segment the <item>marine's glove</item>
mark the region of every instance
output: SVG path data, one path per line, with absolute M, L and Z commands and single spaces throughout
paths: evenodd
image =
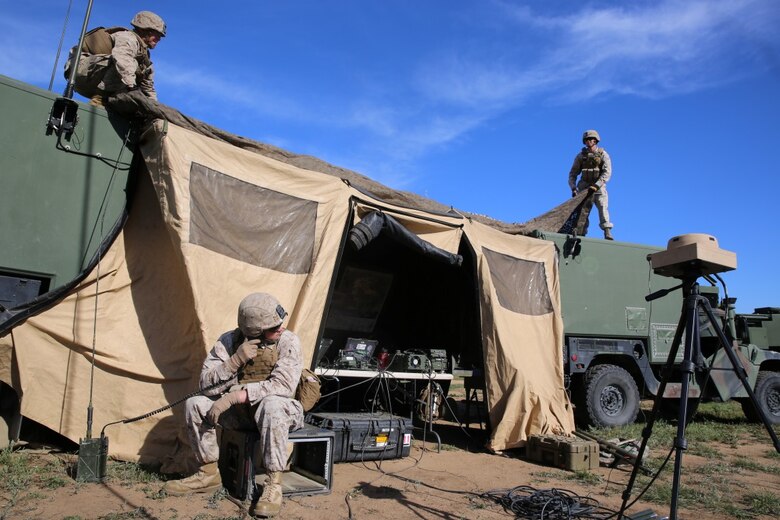
M 236 374 L 240 368 L 244 366 L 248 361 L 253 359 L 257 355 L 258 345 L 263 341 L 260 339 L 245 339 L 243 343 L 238 348 L 234 354 L 225 362 L 231 373 Z
M 594 185 L 590 185 L 588 188 L 589 191 L 593 193 L 597 192 L 600 188 L 598 186 Z
M 248 396 L 245 389 L 240 390 L 227 393 L 214 402 L 212 406 L 206 415 L 207 420 L 213 425 L 217 425 L 220 417 L 223 413 L 233 406 L 248 401 Z
M 576 189 L 572 189 L 571 194 L 572 192 L 572 197 L 576 197 L 578 193 Z

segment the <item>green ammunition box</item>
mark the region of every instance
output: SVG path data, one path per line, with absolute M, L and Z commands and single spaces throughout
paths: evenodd
M 572 471 L 586 471 L 599 467 L 599 447 L 597 442 L 573 437 L 546 435 L 531 435 L 526 446 L 526 456 L 528 460 Z

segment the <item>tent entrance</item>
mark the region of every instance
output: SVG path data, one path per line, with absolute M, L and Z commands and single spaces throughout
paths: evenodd
M 452 265 L 415 247 L 401 243 L 390 233 L 381 233 L 358 249 L 348 241 L 337 269 L 336 283 L 326 307 L 324 330 L 315 359 L 317 367 L 338 369 L 341 387 L 354 382 L 344 380 L 352 370 L 377 372 L 384 358 L 389 364 L 389 372 L 427 371 L 427 366 L 414 365 L 415 360 L 427 358 L 436 372 L 451 373 L 454 366 L 473 367 L 482 364 L 482 346 L 474 254 L 465 238 L 461 238 L 459 253 L 463 259 L 461 265 Z M 355 392 L 344 392 L 338 401 L 340 411 L 357 411 L 373 407 L 370 386 L 357 387 Z M 354 359 L 348 346 L 349 338 L 368 340 L 371 357 Z M 395 404 L 407 409 L 413 399 L 394 394 Z M 450 381 L 443 381 L 442 386 L 446 394 Z

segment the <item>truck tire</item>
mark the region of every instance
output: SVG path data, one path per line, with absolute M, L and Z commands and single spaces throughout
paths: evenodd
M 632 423 L 637 419 L 640 403 L 640 395 L 636 384 L 632 376 L 624 369 L 618 366 L 605 364 L 593 367 L 588 370 L 585 377 L 585 401 L 587 413 L 587 418 L 590 424 L 597 427 L 612 427 L 621 426 Z
M 761 408 L 771 424 L 776 425 L 780 424 L 780 373 L 772 371 L 760 371 L 757 377 L 754 393 Z M 752 401 L 748 398 L 741 401 L 743 411 L 748 420 L 755 422 L 760 422 L 761 418 L 754 408 Z

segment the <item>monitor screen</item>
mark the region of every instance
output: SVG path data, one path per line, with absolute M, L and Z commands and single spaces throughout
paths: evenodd
M 348 338 L 343 350 L 345 354 L 361 355 L 365 358 L 370 358 L 378 345 L 378 340 L 373 340 L 353 338 Z

